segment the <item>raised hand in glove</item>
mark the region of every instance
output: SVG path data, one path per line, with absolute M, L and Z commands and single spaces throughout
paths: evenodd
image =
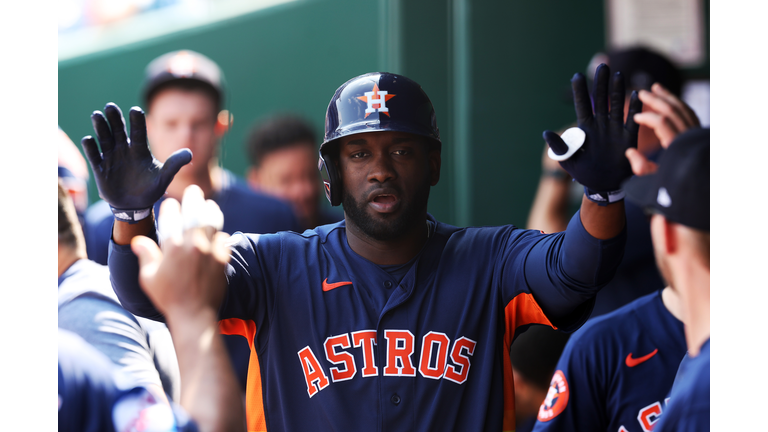
M 624 121 L 624 107 L 625 89 L 623 76 L 618 71 L 611 77 L 609 67 L 602 63 L 596 70 L 593 90 L 594 114 L 588 91 L 585 77 L 579 73 L 575 74 L 571 81 L 578 126 L 586 135 L 585 140 L 582 147 L 565 160 L 560 161 L 561 166 L 575 179 L 585 187 L 585 192 L 588 198 L 602 205 L 621 200 L 624 195 L 621 189 L 622 182 L 632 175 L 631 167 L 625 156 L 626 149 L 637 147 L 638 124 L 634 121 L 634 114 L 642 112 L 642 104 L 636 92 L 632 91 L 626 123 Z M 565 155 L 570 148 L 557 133 L 547 130 L 542 136 L 556 155 Z M 609 110 L 609 81 L 611 81 L 610 104 Z
M 162 197 L 173 178 L 180 168 L 191 161 L 192 155 L 190 149 L 182 149 L 175 152 L 163 164 L 153 157 L 148 146 L 144 112 L 138 107 L 132 107 L 129 114 L 130 122 L 130 139 L 126 133 L 125 123 L 121 110 L 113 103 L 109 103 L 105 106 L 104 113 L 95 110 L 91 117 L 95 133 L 101 146 L 100 152 L 94 137 L 87 136 L 82 139 L 81 144 L 92 168 L 100 196 L 109 204 L 117 220 L 134 223 L 148 216 L 155 202 Z

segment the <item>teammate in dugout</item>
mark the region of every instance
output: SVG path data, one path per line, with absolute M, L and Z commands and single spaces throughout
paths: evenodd
M 300 233 L 288 232 L 264 235 L 236 234 L 231 238 L 232 258 L 226 270 L 228 289 L 218 319 L 242 322 L 252 349 L 246 404 L 248 430 L 511 430 L 515 429 L 513 380 L 508 353 L 517 330 L 536 322 L 571 332 L 585 322 L 593 306 L 595 293 L 609 281 L 622 258 L 626 237 L 621 182 L 632 174 L 624 150 L 636 146 L 638 127 L 632 116 L 641 110 L 641 102 L 633 95 L 626 125 L 622 110 L 608 111 L 609 85 L 612 102 L 624 100 L 624 80 L 601 65 L 596 72 L 593 111 L 584 76 L 577 73 L 572 80 L 579 126 L 587 135 L 582 149 L 562 164 L 589 191 L 565 232 L 549 235 L 516 227 L 458 228 L 441 223 L 426 212 L 429 191 L 440 179 L 441 143 L 432 104 L 419 85 L 405 77 L 388 73 L 371 73 L 351 79 L 336 91 L 327 109 L 325 139 L 320 150 L 320 164 L 327 196 L 333 205 L 344 205 L 345 220 Z M 108 103 L 103 114 L 96 111 L 91 118 L 103 152 L 93 137 L 85 137 L 82 144 L 92 165 L 101 195 L 115 208 L 133 209 L 151 204 L 161 196 L 174 172 L 191 159 L 190 152 L 180 152 L 161 165 L 147 150 L 143 112 L 138 107 L 130 110 L 130 142 L 119 107 Z M 136 235 L 157 239 L 153 216 L 132 223 L 115 221 L 110 259 L 113 284 L 128 310 L 151 319 L 164 319 L 139 288 L 137 261 L 129 245 Z M 549 130 L 543 135 L 559 156 L 570 148 Z
M 571 337 L 559 361 L 546 398 L 539 410 L 535 431 L 579 430 L 632 432 L 653 430 L 666 411 L 669 392 L 681 361 L 686 353 L 686 341 L 682 319 L 682 302 L 680 294 L 671 286 L 646 295 L 610 313 L 593 319 Z M 645 102 L 644 113 L 635 115 L 635 121 L 653 131 L 663 148 L 668 148 L 672 140 L 680 133 L 699 126 L 699 121 L 692 109 L 671 93 L 654 83 L 651 91 L 641 90 L 638 96 Z M 635 176 L 650 175 L 658 166 L 635 149 L 626 151 Z

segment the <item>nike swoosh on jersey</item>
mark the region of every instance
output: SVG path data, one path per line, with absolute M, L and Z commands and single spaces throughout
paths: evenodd
M 322 283 L 322 290 L 325 291 L 329 291 L 336 288 L 347 285 L 352 285 L 352 282 L 346 281 L 339 282 L 333 283 L 328 283 L 327 277 Z
M 629 353 L 626 358 L 625 362 L 628 367 L 634 367 L 648 360 L 658 353 L 658 349 L 655 350 L 648 354 L 644 356 L 636 358 L 632 358 L 632 353 Z

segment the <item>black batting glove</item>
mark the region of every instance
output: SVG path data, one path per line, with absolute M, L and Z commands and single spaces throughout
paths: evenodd
M 609 66 L 602 64 L 596 70 L 593 89 L 594 115 L 585 77 L 580 73 L 575 74 L 571 81 L 574 99 L 574 105 L 579 128 L 585 132 L 586 138 L 583 146 L 567 159 L 559 163 L 576 181 L 585 186 L 586 196 L 602 205 L 620 200 L 623 196 L 621 189 L 621 183 L 632 175 L 631 167 L 625 155 L 627 148 L 637 148 L 638 125 L 634 120 L 634 114 L 642 112 L 642 103 L 639 99 L 636 91 L 632 91 L 626 123 L 624 121 L 625 84 L 622 74 L 617 71 L 611 78 Z M 564 155 L 568 150 L 566 143 L 554 132 L 547 130 L 542 136 L 556 155 Z M 609 80 L 611 81 L 610 104 L 609 108 Z
M 96 111 L 91 116 L 94 131 L 102 148 L 100 152 L 95 139 L 90 136 L 83 137 L 81 144 L 92 168 L 100 197 L 109 204 L 117 220 L 134 223 L 148 216 L 155 202 L 162 197 L 173 178 L 180 168 L 191 161 L 192 155 L 190 149 L 182 149 L 172 154 L 165 163 L 161 163 L 151 154 L 148 145 L 144 112 L 138 107 L 132 107 L 129 114 L 130 120 L 130 140 L 127 135 L 124 118 L 118 106 L 113 103 L 109 103 L 105 106 L 104 113 Z

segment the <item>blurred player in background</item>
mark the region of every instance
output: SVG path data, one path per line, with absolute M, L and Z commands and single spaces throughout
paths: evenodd
M 146 69 L 143 90 L 143 99 L 147 110 L 146 121 L 146 136 L 153 152 L 162 163 L 170 161 L 173 166 L 172 156 L 182 149 L 190 149 L 194 155 L 194 162 L 182 167 L 167 187 L 167 192 L 149 209 L 132 209 L 116 212 L 104 201 L 97 202 L 87 212 L 85 229 L 89 255 L 94 261 L 106 264 L 114 217 L 125 216 L 132 220 L 149 216 L 149 210 L 156 212 L 165 196 L 180 200 L 184 189 L 191 184 L 199 185 L 207 198 L 217 203 L 224 216 L 223 231 L 231 234 L 237 231 L 263 233 L 300 229 L 293 212 L 289 205 L 275 198 L 253 191 L 231 172 L 219 166 L 218 156 L 221 138 L 227 130 L 230 117 L 222 108 L 225 103 L 224 76 L 218 65 L 204 55 L 188 50 L 166 53 L 150 62 Z M 240 336 L 224 336 L 232 357 L 236 373 L 245 388 L 249 351 L 248 343 Z M 221 328 L 226 335 L 233 329 Z
M 547 395 L 551 378 L 564 347 L 569 339 L 569 334 L 558 331 L 546 326 L 534 325 L 515 338 L 510 351 L 510 357 L 514 380 L 516 422 L 517 422 L 516 432 L 527 432 L 531 431 L 535 423 L 539 408 Z
M 295 115 L 275 115 L 257 124 L 251 129 L 246 142 L 246 148 L 251 164 L 246 175 L 249 185 L 254 189 L 290 202 L 303 229 L 309 229 L 321 225 L 337 222 L 342 219 L 343 215 L 324 208 L 321 203 L 322 188 L 319 181 L 320 177 L 317 168 L 317 158 L 318 152 L 316 136 L 312 126 L 305 120 Z
M 57 134 L 58 158 L 58 176 L 64 188 L 72 198 L 77 215 L 82 226 L 89 203 L 88 188 L 89 174 L 87 164 L 81 153 L 68 136 L 60 127 Z

